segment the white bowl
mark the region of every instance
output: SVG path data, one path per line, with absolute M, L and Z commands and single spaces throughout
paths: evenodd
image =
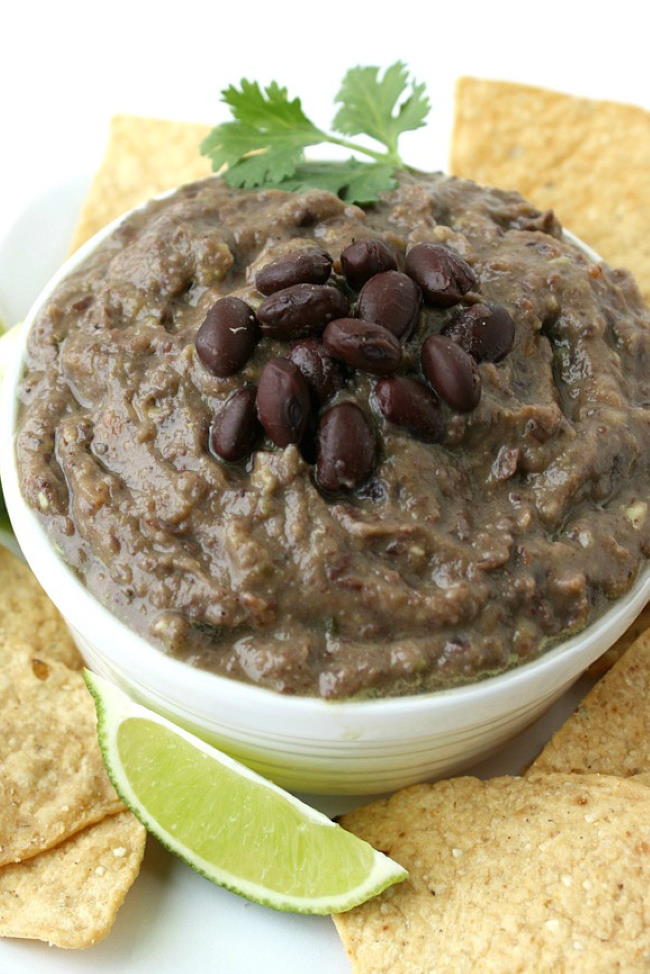
M 646 566 L 628 594 L 588 628 L 538 658 L 511 671 L 468 686 L 400 698 L 351 702 L 327 702 L 321 699 L 285 696 L 197 669 L 163 653 L 127 627 L 90 593 L 56 553 L 37 517 L 21 497 L 15 459 L 14 432 L 17 408 L 16 391 L 22 370 L 26 334 L 40 308 L 61 279 L 70 272 L 121 222 L 121 218 L 101 231 L 68 260 L 43 290 L 27 317 L 20 338 L 9 351 L 0 409 L 0 469 L 7 507 L 22 551 L 39 581 L 64 616 L 89 667 L 117 683 L 140 702 L 165 715 L 288 789 L 325 794 L 369 794 L 387 791 L 458 770 L 490 753 L 534 720 L 560 696 L 588 666 L 622 634 L 650 598 L 650 567 Z

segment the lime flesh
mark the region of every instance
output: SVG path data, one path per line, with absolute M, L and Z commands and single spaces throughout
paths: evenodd
M 164 718 L 139 705 L 108 682 L 86 671 L 86 680 L 97 706 L 100 745 L 106 767 L 117 792 L 146 827 L 169 849 L 210 880 L 252 900 L 277 909 L 322 914 L 342 912 L 355 906 L 408 876 L 403 868 L 304 803 Z

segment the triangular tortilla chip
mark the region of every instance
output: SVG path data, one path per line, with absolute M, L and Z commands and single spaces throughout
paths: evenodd
M 447 974 L 555 972 L 647 972 L 650 952 L 650 789 L 634 781 L 602 776 L 550 775 L 538 778 L 456 779 L 412 788 L 344 816 L 340 823 L 395 859 L 410 871 L 408 880 L 334 920 L 357 974 Z
M 61 616 L 26 565 L 6 549 L 0 546 L 0 650 L 4 644 L 28 643 L 35 656 L 44 655 L 49 659 L 58 660 L 73 669 L 81 669 L 83 661 Z
M 650 113 L 632 105 L 587 99 L 519 84 L 464 77 L 457 82 L 455 124 L 450 166 L 452 173 L 489 185 L 517 190 L 541 209 L 553 208 L 563 225 L 588 243 L 611 265 L 628 268 L 636 278 L 646 301 L 650 301 L 650 235 L 647 228 L 650 209 Z
M 129 811 L 105 818 L 54 848 L 20 864 L 0 868 L 0 936 L 36 939 L 64 948 L 84 948 L 97 943 L 108 934 L 126 894 L 137 876 L 144 851 L 146 834 L 145 829 Z
M 168 189 L 209 176 L 211 172 L 211 162 L 198 151 L 200 143 L 210 130 L 209 126 L 196 123 L 178 122 L 119 114 L 111 120 L 108 144 L 104 160 L 95 176 L 80 216 L 71 247 L 72 251 L 107 224 L 125 212 Z
M 97 741 L 95 709 L 81 674 L 56 661 L 38 657 L 27 649 L 0 647 L 0 865 L 25 860 L 61 842 L 76 832 L 124 808 L 106 774 Z
M 600 773 L 625 777 L 650 772 L 650 631 L 648 629 L 597 684 L 583 700 L 576 711 L 557 732 L 528 770 L 528 774 L 555 772 Z

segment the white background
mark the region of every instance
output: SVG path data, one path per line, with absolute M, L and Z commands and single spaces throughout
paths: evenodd
M 355 64 L 386 65 L 399 58 L 407 61 L 418 80 L 426 81 L 433 106 L 429 127 L 403 140 L 404 156 L 423 168 L 444 168 L 447 159 L 454 79 L 462 74 L 522 81 L 591 96 L 625 100 L 650 107 L 647 24 L 641 19 L 647 3 L 627 0 L 606 4 L 551 0 L 540 4 L 496 2 L 411 2 L 406 4 L 301 2 L 273 3 L 180 0 L 176 2 L 40 3 L 7 0 L 0 24 L 0 89 L 2 129 L 0 173 L 0 313 L 10 320 L 19 318 L 64 253 L 78 205 L 102 150 L 110 114 L 124 112 L 209 122 L 226 120 L 218 91 L 245 76 L 265 82 L 275 79 L 303 98 L 304 109 L 320 125 L 327 126 L 334 114 L 332 100 L 345 69 Z M 194 972 L 343 974 L 349 969 L 328 919 L 280 916 L 215 889 L 150 843 L 146 864 L 108 941 L 87 953 L 67 953 L 21 942 L 0 942 L 0 973 L 36 972 Z M 549 718 L 481 771 L 517 771 L 572 705 L 568 699 Z
M 128 112 L 207 122 L 225 119 L 219 91 L 244 76 L 266 82 L 275 79 L 303 98 L 304 107 L 319 125 L 328 125 L 333 115 L 332 100 L 345 69 L 357 63 L 386 65 L 399 58 L 408 62 L 417 78 L 427 83 L 433 106 L 429 127 L 403 139 L 406 159 L 425 169 L 446 167 L 454 79 L 464 73 L 546 85 L 579 94 L 631 101 L 650 107 L 650 73 L 648 69 L 648 6 L 646 0 L 619 0 L 607 3 L 579 0 L 545 0 L 541 3 L 464 0 L 411 0 L 407 3 L 307 0 L 284 2 L 249 0 L 177 0 L 173 3 L 130 0 L 99 2 L 6 0 L 0 22 L 0 89 L 2 129 L 0 160 L 0 221 L 7 229 L 21 215 L 23 232 L 11 242 L 33 265 L 32 281 L 15 280 L 22 272 L 6 259 L 0 267 L 0 313 L 10 320 L 25 312 L 31 282 L 43 282 L 55 253 L 64 252 L 76 211 L 91 172 L 101 155 L 110 114 Z M 50 190 L 60 188 L 58 205 Z M 65 201 L 67 220 L 61 221 L 61 209 Z

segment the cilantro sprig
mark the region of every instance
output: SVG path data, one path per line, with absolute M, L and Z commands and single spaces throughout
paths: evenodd
M 377 66 L 354 67 L 346 73 L 335 99 L 339 107 L 332 124 L 332 132 L 323 131 L 306 116 L 299 98 L 290 99 L 286 88 L 273 81 L 267 88 L 243 78 L 239 88 L 232 85 L 222 92 L 222 101 L 230 108 L 232 119 L 213 128 L 201 145 L 201 153 L 211 158 L 213 170 L 221 173 L 226 182 L 233 187 L 273 187 L 291 190 L 322 188 L 337 194 L 347 201 L 365 204 L 375 201 L 381 192 L 395 187 L 395 170 L 408 168 L 397 149 L 401 133 L 423 127 L 430 108 L 424 85 L 411 79 L 405 63 L 398 61 L 381 73 Z M 344 161 L 316 162 L 305 159 L 305 148 L 322 144 L 332 144 L 349 150 L 355 154 Z M 378 146 L 372 149 L 347 137 L 366 135 Z

